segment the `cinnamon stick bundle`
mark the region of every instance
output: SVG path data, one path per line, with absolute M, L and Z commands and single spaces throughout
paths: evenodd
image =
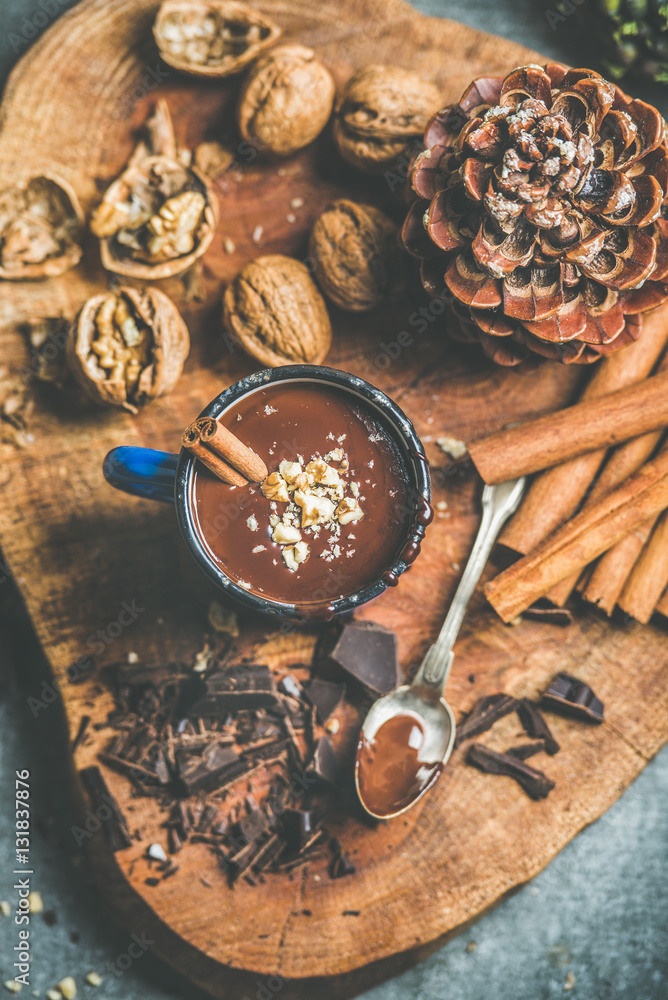
M 502 545 L 519 554 L 527 554 L 574 514 L 599 470 L 605 456 L 605 450 L 599 449 L 564 463 L 537 476 L 528 491 L 519 510 L 506 527 L 499 540 Z M 597 365 L 590 380 L 582 393 L 581 401 L 595 399 L 645 379 L 651 372 L 668 343 L 668 307 L 661 307 L 643 319 L 643 331 L 641 337 L 627 348 L 606 358 Z M 572 590 L 573 582 L 563 602 L 556 601 L 561 607 Z
M 653 453 L 662 435 L 661 430 L 634 439 L 620 446 L 612 452 L 601 473 L 591 490 L 583 509 L 587 509 L 641 468 Z M 615 556 L 613 548 L 601 558 L 599 581 L 607 579 L 606 590 L 607 597 L 601 594 L 602 600 L 592 601 L 605 608 L 607 602 L 614 592 L 619 596 L 635 559 L 630 562 L 633 543 L 620 542 L 619 545 L 624 547 L 625 555 L 620 552 Z M 564 607 L 578 581 L 578 574 L 574 574 L 553 588 L 547 596 L 557 607 Z
M 510 621 L 562 580 L 586 566 L 635 528 L 668 507 L 668 449 L 637 473 L 590 508 L 581 512 L 544 542 L 532 553 L 513 565 L 487 584 L 485 591 L 488 600 L 505 622 Z
M 234 434 L 213 418 L 199 418 L 184 431 L 182 438 L 182 446 L 186 448 L 224 482 L 234 486 L 243 486 L 251 482 L 260 482 L 268 476 L 268 470 L 265 463 L 256 453 L 237 438 Z
M 634 567 L 619 599 L 619 607 L 638 621 L 644 624 L 648 623 L 654 612 L 668 583 L 668 511 L 664 513 L 658 520 L 649 540 Z
M 668 370 L 636 384 L 599 398 L 586 400 L 566 409 L 502 431 L 471 444 L 468 453 L 485 483 L 497 484 L 554 466 L 583 454 L 612 446 L 668 426 Z
M 654 516 L 629 533 L 607 551 L 594 566 L 582 589 L 582 598 L 588 602 L 595 605 L 611 616 L 637 560 L 652 532 L 657 516 Z

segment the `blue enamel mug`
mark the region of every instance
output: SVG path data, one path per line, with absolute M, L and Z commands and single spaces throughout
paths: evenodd
M 354 593 L 342 597 L 323 593 L 322 598 L 302 604 L 286 603 L 250 592 L 233 580 L 210 556 L 196 527 L 192 498 L 196 459 L 184 448 L 177 454 L 136 447 L 118 447 L 109 452 L 104 461 L 104 477 L 115 488 L 138 497 L 174 504 L 180 530 L 187 547 L 204 574 L 227 596 L 249 610 L 296 621 L 325 620 L 348 615 L 395 583 L 420 552 L 420 545 L 432 516 L 429 470 L 423 446 L 411 422 L 399 407 L 382 392 L 363 379 L 341 371 L 321 366 L 291 365 L 264 370 L 244 378 L 223 391 L 205 407 L 199 416 L 218 419 L 230 407 L 244 397 L 273 383 L 309 383 L 339 389 L 351 394 L 369 410 L 376 412 L 402 454 L 410 480 L 408 493 L 411 507 L 407 521 L 405 543 L 394 561 L 378 578 Z

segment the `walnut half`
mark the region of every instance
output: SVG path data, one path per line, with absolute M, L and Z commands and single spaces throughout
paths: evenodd
M 188 329 L 176 307 L 166 295 L 153 287 L 140 290 L 123 286 L 117 293 L 104 293 L 87 300 L 73 324 L 67 346 L 68 363 L 75 378 L 92 398 L 106 405 L 122 407 L 134 413 L 153 399 L 170 391 L 177 382 L 189 351 L 190 342 Z
M 183 273 L 206 251 L 213 238 L 217 221 L 217 200 L 209 179 L 192 167 L 185 166 L 178 160 L 170 113 L 165 102 L 159 101 L 154 115 L 147 124 L 150 144 L 140 143 L 125 170 L 109 187 L 91 219 L 90 228 L 99 239 L 102 262 L 105 268 L 115 273 L 141 279 L 161 279 Z
M 75 266 L 81 258 L 82 250 L 80 243 L 84 224 L 84 217 L 74 192 L 63 180 L 45 176 L 33 177 L 24 187 L 14 187 L 0 193 L 0 278 L 14 280 L 34 279 L 60 275 Z
M 235 0 L 166 0 L 161 5 L 153 27 L 153 33 L 161 55 L 165 62 L 179 70 L 193 75 L 209 77 L 224 77 L 241 71 L 280 36 L 282 30 L 261 12 Z

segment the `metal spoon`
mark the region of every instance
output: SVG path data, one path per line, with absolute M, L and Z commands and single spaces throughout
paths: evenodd
M 363 724 L 356 759 L 355 778 L 358 795 L 366 811 L 372 816 L 385 819 L 405 812 L 433 785 L 452 752 L 455 735 L 455 722 L 453 714 L 443 695 L 453 660 L 453 647 L 464 619 L 467 608 L 502 526 L 518 507 L 524 491 L 525 477 L 495 486 L 485 486 L 482 495 L 482 520 L 470 557 L 437 640 L 429 649 L 413 681 L 380 698 L 369 711 Z M 417 767 L 412 789 L 416 794 L 406 802 L 392 801 L 390 794 L 385 812 L 376 802 L 377 795 L 370 793 L 369 788 L 380 786 L 366 778 L 390 781 L 399 774 L 403 763 L 401 758 L 396 759 L 392 770 L 388 770 L 388 756 L 380 757 L 382 742 L 376 740 L 377 732 L 390 720 L 395 720 L 390 727 L 396 730 L 406 717 L 415 724 L 404 729 L 408 734 L 405 760 L 410 759 Z M 376 746 L 380 754 L 374 756 Z

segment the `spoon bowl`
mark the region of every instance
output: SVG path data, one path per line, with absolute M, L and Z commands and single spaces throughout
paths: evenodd
M 434 784 L 451 754 L 455 737 L 455 718 L 443 695 L 453 660 L 453 648 L 470 601 L 501 528 L 519 505 L 525 488 L 525 478 L 493 486 L 484 486 L 482 497 L 482 519 L 474 546 L 438 638 L 427 652 L 413 681 L 384 696 L 373 705 L 363 723 L 356 759 L 355 778 L 358 796 L 367 813 L 376 818 L 387 819 L 401 814 L 417 802 Z
M 446 701 L 429 685 L 404 685 L 376 701 L 367 715 L 362 728 L 356 761 L 355 774 L 356 790 L 368 814 L 378 819 L 394 818 L 404 812 L 423 796 L 434 783 L 451 755 L 455 736 L 455 721 L 452 711 Z M 366 788 L 364 771 L 365 753 L 377 743 L 376 737 L 383 726 L 391 719 L 413 719 L 417 729 L 421 731 L 420 747 L 408 747 L 416 751 L 413 763 L 414 780 L 410 784 L 411 794 L 406 804 L 401 805 L 401 795 L 395 802 L 382 808 L 374 804 L 376 796 L 370 797 Z M 385 777 L 391 782 L 393 775 L 391 769 L 385 771 Z

